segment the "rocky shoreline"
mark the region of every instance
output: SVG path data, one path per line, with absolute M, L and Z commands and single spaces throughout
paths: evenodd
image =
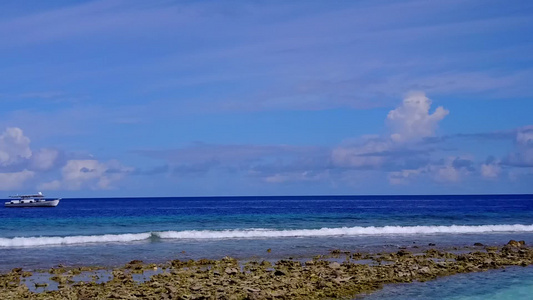
M 431 247 L 424 250 L 414 247 L 391 253 L 364 253 L 333 250 L 330 254 L 303 261 L 288 259 L 275 262 L 263 261 L 240 262 L 235 259 L 227 257 L 217 260 L 202 259 L 186 261 L 174 260 L 164 264 L 145 264 L 141 261 L 133 261 L 119 268 L 108 269 L 95 267 L 68 268 L 60 266 L 43 272 L 30 272 L 17 268 L 0 275 L 0 294 L 3 299 L 353 299 L 360 295 L 380 289 L 384 284 L 431 280 L 439 277 L 513 266 L 528 266 L 533 264 L 533 249 L 523 243 L 512 240 L 502 247 L 486 247 L 478 243 L 474 248 L 448 251 Z M 46 277 L 45 282 L 34 282 L 27 280 L 37 275 Z

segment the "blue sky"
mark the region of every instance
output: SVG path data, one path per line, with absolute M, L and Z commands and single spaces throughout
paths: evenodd
M 533 2 L 515 0 L 379 1 L 22 1 L 0 2 L 0 191 L 6 194 L 36 191 L 66 197 L 252 195 L 533 193 Z

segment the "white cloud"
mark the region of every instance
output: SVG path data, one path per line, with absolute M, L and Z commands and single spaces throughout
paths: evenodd
M 34 153 L 31 157 L 31 163 L 32 169 L 39 170 L 43 170 L 43 171 L 51 169 L 55 164 L 57 160 L 59 155 L 59 151 L 52 149 L 43 148 Z
M 431 102 L 422 92 L 415 92 L 408 95 L 399 107 L 389 112 L 387 120 L 392 130 L 392 134 L 389 137 L 365 139 L 361 144 L 357 145 L 340 146 L 332 150 L 332 160 L 335 165 L 347 167 L 370 167 L 375 168 L 384 165 L 390 157 L 385 154 L 388 152 L 405 150 L 415 142 L 422 138 L 434 135 L 438 124 L 449 112 L 440 106 L 431 114 L 429 113 Z M 397 174 L 392 176 L 390 180 L 397 182 L 398 176 L 402 174 Z
M 53 180 L 53 181 L 39 184 L 39 189 L 42 190 L 59 190 L 61 187 L 62 186 L 61 181 L 57 180 Z
M 390 184 L 397 185 L 401 185 L 408 184 L 410 180 L 419 176 L 424 170 L 422 169 L 416 169 L 412 170 L 405 170 L 393 172 L 390 172 L 388 176 L 389 182 Z
M 41 184 L 39 188 L 46 189 L 59 189 L 63 188 L 71 190 L 79 190 L 83 188 L 98 189 L 109 189 L 113 187 L 112 184 L 123 178 L 125 174 L 133 171 L 132 168 L 125 167 L 116 161 L 111 161 L 106 163 L 100 162 L 97 160 L 69 160 L 65 166 L 61 169 L 62 180 L 56 180 Z
M 460 178 L 461 174 L 459 170 L 450 165 L 448 165 L 441 167 L 437 167 L 433 166 L 429 168 L 433 173 L 433 179 L 438 182 L 458 182 Z
M 417 169 L 405 170 L 390 172 L 388 178 L 390 183 L 394 185 L 398 185 L 407 184 L 419 177 L 425 175 L 429 176 L 434 182 L 441 183 L 449 183 L 458 182 L 462 177 L 468 173 L 467 171 L 455 168 L 452 164 L 447 164 L 445 165 L 427 165 L 423 167 Z
M 517 133 L 517 135 L 516 140 L 518 144 L 523 145 L 529 145 L 533 146 L 533 126 L 528 126 L 521 128 Z
M 68 161 L 59 170 L 60 156 L 60 151 L 55 149 L 45 148 L 32 151 L 30 147 L 30 139 L 25 136 L 22 129 L 15 127 L 10 127 L 0 134 L 0 166 L 4 172 L 0 174 L 0 190 L 10 190 L 23 187 L 28 180 L 33 177 L 44 178 L 44 176 L 35 176 L 40 172 L 49 171 L 46 176 L 56 176 L 56 179 L 39 184 L 39 188 L 46 190 L 61 189 L 65 189 L 78 190 L 83 188 L 100 189 L 107 189 L 112 188 L 113 184 L 123 178 L 125 174 L 132 172 L 132 168 L 124 167 L 117 161 L 100 162 L 94 159 L 72 159 Z M 57 179 L 57 171 L 60 171 L 60 179 Z
M 291 182 L 314 181 L 321 181 L 327 179 L 329 176 L 328 172 L 319 173 L 307 171 L 302 172 L 298 172 L 286 173 L 282 174 L 280 173 L 265 177 L 264 180 L 269 183 L 279 183 Z
M 467 158 L 455 157 L 449 157 L 442 163 L 431 163 L 416 169 L 407 169 L 399 171 L 389 172 L 388 177 L 390 184 L 396 185 L 407 184 L 422 176 L 426 175 L 433 181 L 439 183 L 453 183 L 458 182 L 470 175 L 474 169 L 472 168 L 473 161 Z
M 35 174 L 34 172 L 26 170 L 25 170 L 18 172 L 4 173 L 0 173 L 0 190 L 5 190 L 3 191 L 11 190 L 19 188 L 21 188 L 27 180 L 32 178 Z
M 487 164 L 482 164 L 481 167 L 481 173 L 482 177 L 486 178 L 491 179 L 497 178 L 500 174 L 501 172 L 501 167 L 498 165 L 493 163 L 489 163 Z
M 405 98 L 401 106 L 389 112 L 387 120 L 391 127 L 393 132 L 390 136 L 391 139 L 396 142 L 402 142 L 414 140 L 434 135 L 439 121 L 440 121 L 450 112 L 442 107 L 437 108 L 434 113 L 430 114 L 429 112 L 431 104 L 431 100 L 425 96 L 425 94 L 421 92 L 413 92 Z
M 15 127 L 8 127 L 0 136 L 0 166 L 10 166 L 21 163 L 22 164 L 16 166 L 19 170 L 27 168 L 31 170 L 45 171 L 51 169 L 54 165 L 58 158 L 59 154 L 59 150 L 43 148 L 33 152 L 30 146 L 30 139 L 24 135 L 24 133 L 22 129 Z
M 30 140 L 28 137 L 24 136 L 23 132 L 20 128 L 14 127 L 10 127 L 5 130 L 0 136 L 0 166 L 6 166 L 14 164 L 31 157 L 32 152 L 29 146 Z
M 456 156 L 454 157 L 449 157 L 445 160 L 444 164 L 435 164 L 427 166 L 427 171 L 432 177 L 434 181 L 442 183 L 449 183 L 458 182 L 464 179 L 473 173 L 475 170 L 473 166 L 473 160 L 469 157 L 462 157 Z
M 385 162 L 386 157 L 378 154 L 385 151 L 390 150 L 392 146 L 390 142 L 373 139 L 365 141 L 362 145 L 346 146 L 341 146 L 332 150 L 332 160 L 335 165 L 349 167 L 377 167 L 381 165 Z
M 523 163 L 533 167 L 533 126 L 527 126 L 522 128 L 517 134 L 517 141 L 519 145 L 520 156 Z
M 526 126 L 521 128 L 517 131 L 516 138 L 516 152 L 510 154 L 504 159 L 504 163 L 509 165 L 523 167 L 533 167 L 533 126 Z

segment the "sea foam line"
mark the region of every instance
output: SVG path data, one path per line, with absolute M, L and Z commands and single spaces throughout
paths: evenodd
M 152 234 L 150 233 L 136 233 L 134 234 L 110 234 L 100 235 L 78 236 L 52 237 L 26 237 L 4 238 L 0 238 L 0 247 L 29 247 L 36 246 L 59 245 L 81 244 L 92 243 L 126 242 L 145 240 L 150 238 Z
M 311 229 L 278 230 L 264 229 L 234 230 L 208 231 L 169 231 L 156 233 L 159 238 L 166 239 L 212 239 L 245 238 L 307 237 L 336 236 L 353 236 L 376 235 L 392 235 L 399 234 L 403 235 L 424 234 L 438 234 L 446 233 L 450 234 L 467 233 L 513 232 L 533 232 L 533 225 L 526 225 L 517 224 L 513 225 L 488 225 L 470 226 L 462 225 L 440 226 L 391 226 L 377 227 L 373 226 L 367 227 L 351 227 L 333 228 Z
M 296 229 L 280 230 L 253 228 L 249 229 L 221 230 L 208 230 L 170 231 L 127 234 L 115 234 L 80 236 L 50 237 L 28 237 L 0 238 L 0 248 L 13 247 L 26 247 L 52 245 L 62 245 L 95 243 L 128 242 L 147 240 L 153 237 L 164 239 L 237 239 L 260 238 L 305 237 L 350 236 L 395 235 L 438 234 L 486 233 L 507 232 L 533 232 L 533 225 L 514 224 L 516 225 L 474 225 L 428 226 L 416 226 L 352 227 L 309 229 Z

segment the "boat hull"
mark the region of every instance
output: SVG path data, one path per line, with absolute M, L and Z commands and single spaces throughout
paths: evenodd
M 18 202 L 20 203 L 14 202 L 5 202 L 5 207 L 54 207 L 58 205 L 60 200 L 61 199 L 57 199 L 55 200 L 51 200 L 39 201 L 26 203 Z

